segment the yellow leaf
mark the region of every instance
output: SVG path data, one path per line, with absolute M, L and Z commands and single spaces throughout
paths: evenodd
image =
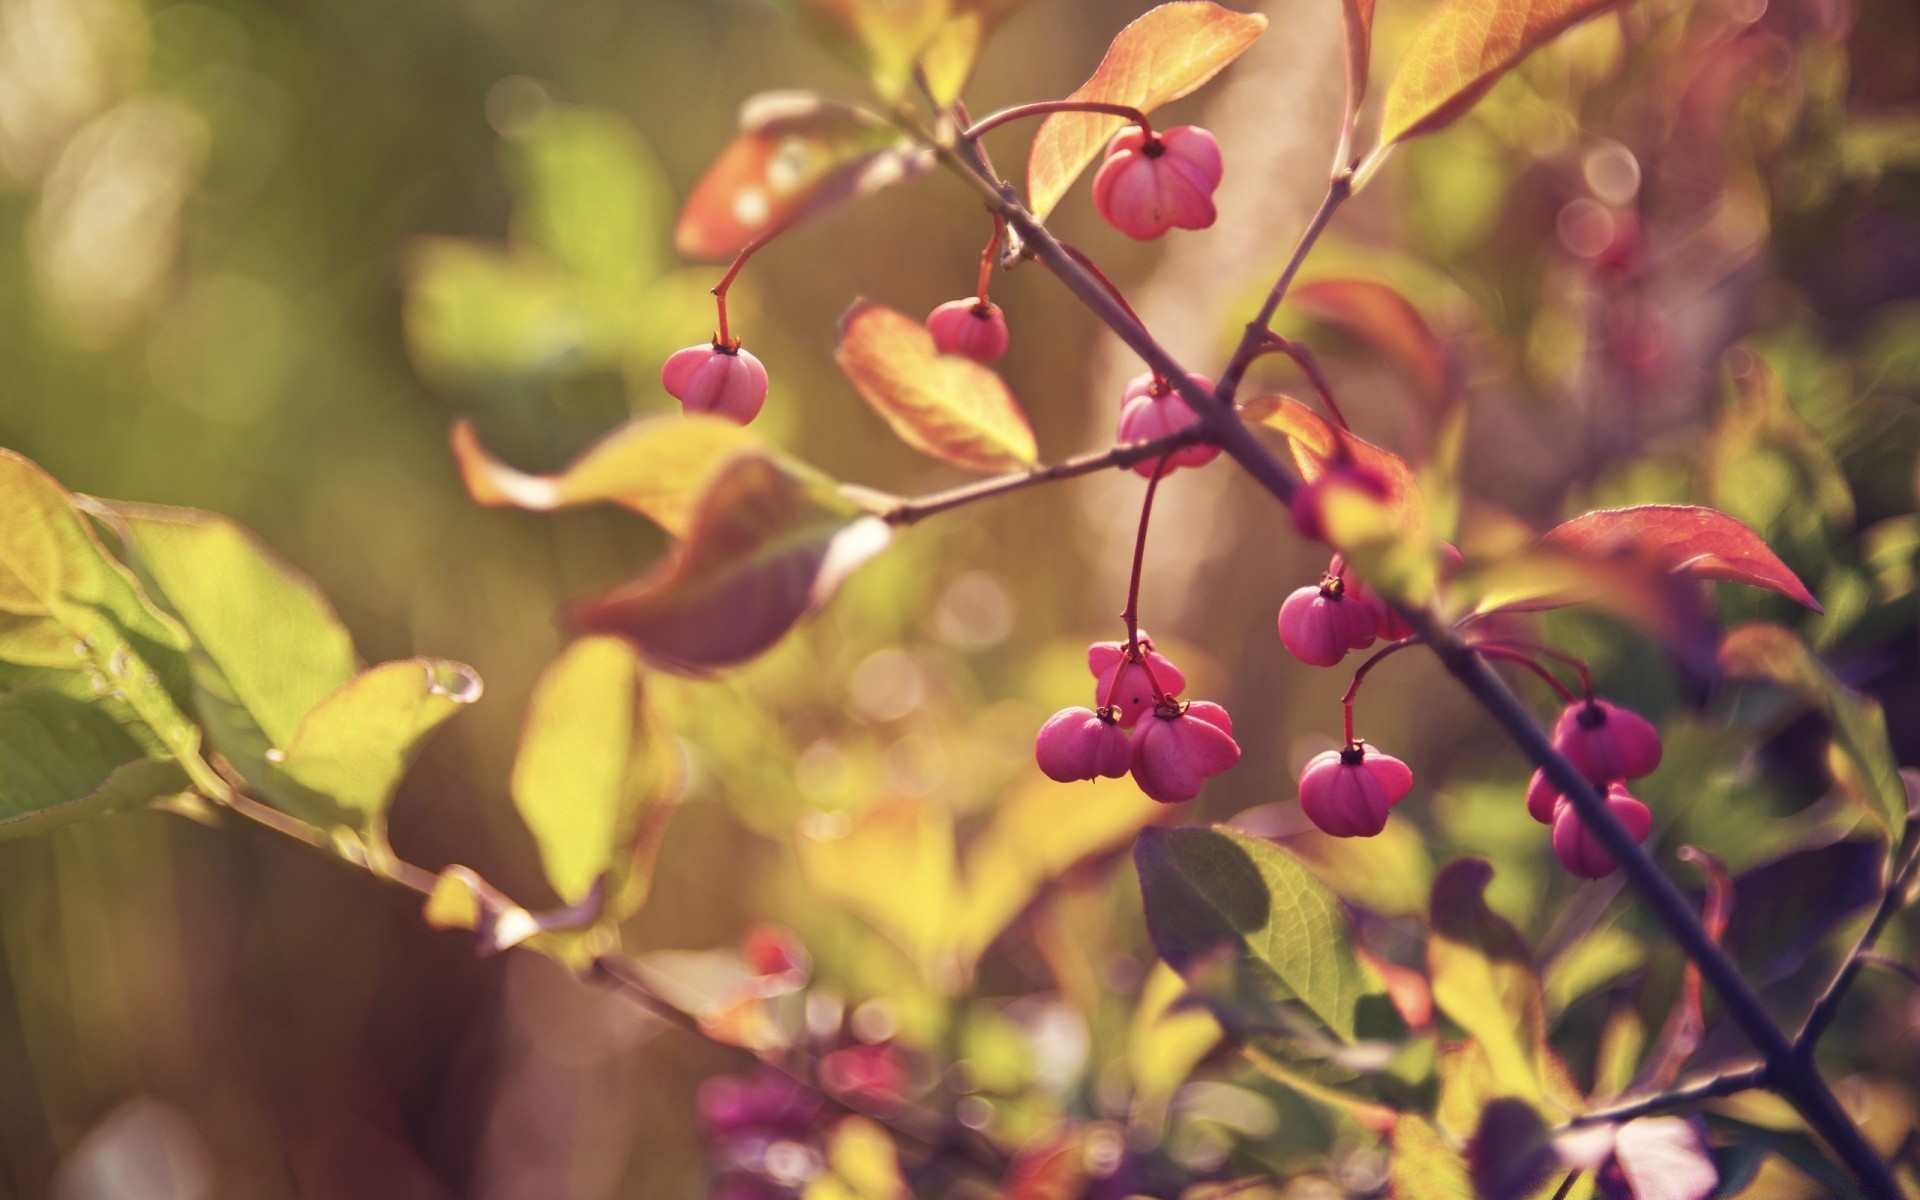
M 888 799 L 868 810 L 843 831 L 805 823 L 795 839 L 800 865 L 809 886 L 823 897 L 847 905 L 918 962 L 932 970 L 942 971 L 960 901 L 952 818 L 946 810 L 932 803 Z
M 1097 70 L 1069 99 L 1127 105 L 1146 112 L 1194 92 L 1245 51 L 1266 27 L 1267 19 L 1260 14 L 1238 13 L 1204 0 L 1175 0 L 1144 13 L 1116 36 Z M 1030 149 L 1027 177 L 1029 205 L 1036 215 L 1044 219 L 1124 122 L 1123 118 L 1099 113 L 1059 113 L 1044 121 Z

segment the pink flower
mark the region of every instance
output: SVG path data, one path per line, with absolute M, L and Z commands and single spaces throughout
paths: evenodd
M 1123 391 L 1121 412 L 1116 433 L 1116 441 L 1122 443 L 1151 440 L 1183 431 L 1196 421 L 1195 415 L 1185 399 L 1169 388 L 1163 388 L 1151 372 L 1134 378 Z M 1218 446 L 1201 443 L 1184 447 L 1167 456 L 1167 471 L 1182 467 L 1200 467 L 1213 460 L 1219 453 Z M 1132 470 L 1143 476 L 1152 476 L 1159 460 L 1151 459 L 1133 464 Z M 1211 391 L 1214 382 L 1205 376 L 1193 375 L 1195 382 Z
M 1284 646 L 1300 661 L 1320 667 L 1338 664 L 1349 650 L 1365 648 L 1374 641 L 1377 622 L 1376 609 L 1353 595 L 1337 576 L 1328 575 L 1319 586 L 1301 587 L 1290 594 L 1279 609 L 1278 632 Z
M 1556 724 L 1552 738 L 1556 749 L 1573 763 L 1596 786 L 1643 777 L 1658 768 L 1662 754 L 1661 739 L 1652 724 L 1635 712 L 1603 701 L 1586 700 L 1567 705 Z
M 1563 798 L 1557 806 L 1553 820 L 1552 844 L 1556 857 L 1574 875 L 1589 879 L 1602 878 L 1615 870 L 1618 864 L 1580 817 L 1572 803 Z M 1623 784 L 1614 781 L 1608 788 L 1605 799 L 1609 811 L 1636 841 L 1644 841 L 1652 829 L 1651 813 L 1645 805 L 1628 794 Z
M 1163 803 L 1180 803 L 1195 798 L 1206 779 L 1227 769 L 1239 759 L 1240 749 L 1231 735 L 1231 720 L 1223 707 L 1209 702 L 1196 702 L 1187 706 L 1160 706 L 1138 724 L 1132 736 L 1132 774 L 1138 786 L 1148 797 Z
M 1124 641 L 1096 643 L 1088 648 L 1088 670 L 1095 676 L 1094 703 L 1096 707 L 1112 706 L 1121 728 L 1132 728 L 1142 715 L 1154 707 L 1161 696 L 1172 699 L 1185 688 L 1186 681 L 1183 674 L 1171 661 L 1154 651 L 1151 640 L 1142 633 L 1135 657 L 1128 657 Z M 1162 696 L 1154 695 L 1156 681 Z
M 754 355 L 736 346 L 730 350 L 709 343 L 681 349 L 668 357 L 660 375 L 666 391 L 680 401 L 687 413 L 710 413 L 743 425 L 752 421 L 759 412 L 767 396 L 768 378 L 765 368 Z
M 1151 138 L 1135 124 L 1123 130 L 1112 139 L 1093 183 L 1094 204 L 1102 216 L 1118 230 L 1138 240 L 1156 239 L 1170 228 L 1203 229 L 1213 224 L 1217 214 L 1212 197 L 1223 176 L 1220 148 L 1211 133 L 1192 125 L 1168 129 Z
M 992 363 L 1005 354 L 1009 343 L 1009 333 L 1002 310 L 990 302 L 977 299 L 962 299 L 945 303 L 934 309 L 927 319 L 926 325 L 939 352 L 962 356 L 983 364 Z
M 1098 777 L 1121 778 L 1131 767 L 1132 751 L 1128 736 L 1110 713 L 1105 715 L 1080 707 L 1070 707 L 1055 714 L 1043 725 L 1036 738 L 1035 753 L 1038 765 L 1048 777 L 1058 782 L 1091 780 Z
M 1298 788 L 1302 810 L 1322 831 L 1337 837 L 1374 836 L 1383 831 L 1391 808 L 1409 793 L 1414 778 L 1406 764 L 1362 742 L 1325 752 L 1312 759 L 1301 773 Z

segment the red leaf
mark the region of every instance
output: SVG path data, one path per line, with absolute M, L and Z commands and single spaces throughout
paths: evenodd
M 1698 578 L 1739 583 L 1768 589 L 1819 612 L 1821 607 L 1797 575 L 1785 565 L 1753 530 L 1737 520 L 1714 509 L 1693 506 L 1649 505 L 1587 513 L 1551 529 L 1542 540 L 1591 558 L 1642 555 L 1680 574 Z
M 1378 474 L 1388 484 L 1384 503 L 1401 526 L 1408 528 L 1424 528 L 1426 507 L 1415 474 L 1402 458 L 1339 428 L 1299 400 L 1284 396 L 1267 396 L 1250 401 L 1242 411 L 1245 417 L 1286 434 L 1297 468 L 1309 484 L 1323 475 L 1344 454 L 1360 467 Z
M 1406 377 L 1421 402 L 1430 409 L 1441 409 L 1455 396 L 1445 351 L 1420 312 L 1395 289 L 1385 284 L 1363 279 L 1328 278 L 1297 285 L 1289 300 L 1295 309 L 1315 321 L 1333 326 L 1374 348 Z

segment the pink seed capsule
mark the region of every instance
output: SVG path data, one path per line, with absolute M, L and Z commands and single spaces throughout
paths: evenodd
M 1556 724 L 1553 737 L 1555 748 L 1572 762 L 1590 782 L 1600 785 L 1643 777 L 1657 769 L 1663 753 L 1658 731 L 1641 715 L 1605 701 L 1574 701 L 1565 708 Z
M 1553 823 L 1555 811 L 1562 798 L 1562 794 L 1546 777 L 1543 771 L 1536 770 L 1530 780 L 1526 793 L 1526 805 L 1530 816 L 1539 823 L 1549 825 Z
M 1182 126 L 1166 130 L 1151 138 L 1135 124 L 1113 137 L 1093 184 L 1094 203 L 1101 216 L 1117 229 L 1138 241 L 1158 238 L 1170 228 L 1203 229 L 1213 224 L 1217 216 L 1212 197 L 1222 178 L 1223 162 L 1215 137 L 1200 127 Z
M 1230 733 L 1231 723 L 1223 707 L 1198 701 L 1190 707 L 1160 706 L 1139 722 L 1132 736 L 1132 773 L 1137 785 L 1148 797 L 1162 803 L 1181 803 L 1195 798 L 1206 779 L 1231 767 L 1242 753 Z
M 1561 799 L 1553 820 L 1552 844 L 1556 857 L 1574 875 L 1588 879 L 1600 879 L 1615 870 L 1618 864 L 1582 820 L 1571 802 Z M 1643 842 L 1651 831 L 1652 821 L 1649 808 L 1629 794 L 1622 783 L 1616 782 L 1607 787 L 1606 801 L 1609 811 L 1637 842 Z
M 976 299 L 962 299 L 945 303 L 934 309 L 927 319 L 926 326 L 939 352 L 962 356 L 983 364 L 989 364 L 1004 356 L 1009 344 L 1009 333 L 1002 310 L 992 302 Z
M 762 408 L 768 391 L 768 374 L 758 358 L 738 346 L 730 349 L 704 343 L 672 353 L 663 366 L 661 378 L 666 391 L 681 402 L 686 413 L 710 413 L 744 425 L 752 421 Z
M 1337 577 L 1329 577 L 1322 585 L 1302 587 L 1291 593 L 1279 608 L 1278 634 L 1289 652 L 1302 662 L 1322 667 L 1336 665 L 1351 650 L 1364 648 L 1374 642 L 1377 610 L 1347 592 Z
M 1186 681 L 1181 671 L 1167 658 L 1153 650 L 1151 640 L 1144 634 L 1140 635 L 1139 658 L 1145 661 L 1127 659 L 1124 642 L 1095 643 L 1088 648 L 1088 668 L 1095 678 L 1094 703 L 1096 707 L 1111 705 L 1122 728 L 1132 728 L 1143 714 L 1151 710 L 1159 698 L 1154 693 L 1155 681 L 1167 699 L 1175 698 L 1184 689 Z
M 1131 765 L 1132 753 L 1128 736 L 1109 712 L 1106 716 L 1081 707 L 1070 707 L 1055 714 L 1043 725 L 1037 736 L 1035 747 L 1036 761 L 1046 775 L 1059 783 L 1125 776 Z
M 1190 427 L 1196 419 L 1193 410 L 1178 393 L 1160 386 L 1151 372 L 1135 377 L 1123 391 L 1121 413 L 1115 435 L 1116 442 L 1123 443 L 1151 440 L 1177 433 Z M 1184 447 L 1167 456 L 1166 474 L 1178 468 L 1203 466 L 1217 457 L 1220 448 L 1210 444 L 1201 443 Z M 1131 469 L 1144 477 L 1150 477 L 1156 469 L 1158 458 L 1134 463 Z M 1210 391 L 1214 382 L 1205 376 L 1193 375 L 1194 381 Z
M 1319 829 L 1335 837 L 1373 837 L 1383 831 L 1391 808 L 1409 793 L 1414 778 L 1405 763 L 1361 742 L 1315 756 L 1302 772 L 1298 786 L 1301 808 Z

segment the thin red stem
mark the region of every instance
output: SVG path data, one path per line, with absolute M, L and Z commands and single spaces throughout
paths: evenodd
M 1471 642 L 1472 648 L 1489 657 L 1516 663 L 1525 667 L 1540 677 L 1567 703 L 1572 703 L 1575 698 L 1572 692 L 1554 675 L 1536 660 L 1526 651 L 1497 642 Z
M 1085 112 L 1106 114 L 1123 118 L 1139 126 L 1148 139 L 1154 139 L 1154 131 L 1145 113 L 1139 109 L 1124 105 L 1092 101 L 1059 100 L 1036 102 L 1014 106 L 991 114 L 968 126 L 958 135 L 963 141 L 974 142 L 986 133 L 1002 125 L 1025 118 L 1065 112 Z
M 1143 500 L 1132 563 L 1127 601 L 1122 617 L 1127 629 L 1129 650 L 1136 648 L 1138 641 L 1138 600 L 1143 571 L 1144 557 L 1152 509 L 1158 486 L 1169 465 L 1171 455 L 1159 459 L 1149 480 Z
M 976 293 L 979 307 L 983 308 L 990 303 L 989 292 L 997 251 L 1005 235 L 1005 221 L 1003 216 L 997 212 L 992 212 L 993 229 L 990 239 L 982 253 Z
M 1270 353 L 1283 354 L 1295 363 L 1312 387 L 1330 416 L 1343 432 L 1351 432 L 1350 426 L 1334 397 L 1328 379 L 1311 350 L 1278 334 L 1270 332 L 1267 340 L 1255 354 L 1255 358 Z
M 740 342 L 731 336 L 728 317 L 727 294 L 749 258 L 791 228 L 794 219 L 790 218 L 777 224 L 743 246 L 721 278 L 710 291 L 716 301 L 717 326 L 714 343 L 717 348 L 730 352 L 738 350 Z
M 1422 641 L 1417 635 L 1390 643 L 1372 655 L 1358 667 L 1348 687 L 1343 693 L 1340 700 L 1343 716 L 1344 745 L 1351 746 L 1355 744 L 1353 724 L 1353 707 L 1363 681 L 1375 666 L 1385 659 L 1402 650 Z

